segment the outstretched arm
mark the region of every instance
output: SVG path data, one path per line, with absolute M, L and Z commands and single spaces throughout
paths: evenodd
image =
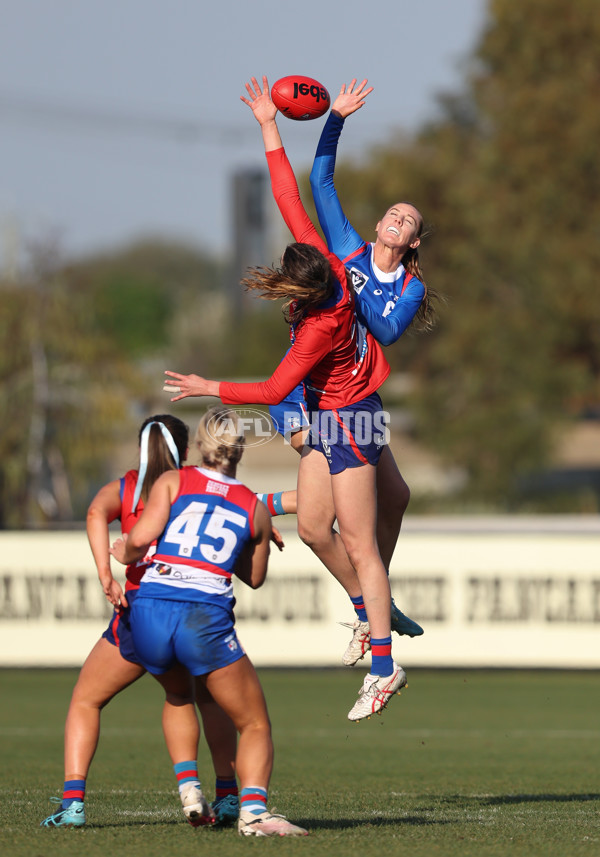
M 266 153 L 283 147 L 276 120 L 277 108 L 271 98 L 267 77 L 263 75 L 261 88 L 256 78 L 252 76 L 251 83 L 245 84 L 249 97 L 240 96 L 241 100 L 251 108 L 256 119 L 260 124 Z
M 351 225 L 344 213 L 338 198 L 334 183 L 334 173 L 338 143 L 345 118 L 364 106 L 366 96 L 373 92 L 373 86 L 365 89 L 367 82 L 366 78 L 357 87 L 355 78 L 348 86 L 343 85 L 332 106 L 330 114 L 324 127 L 318 144 L 310 177 L 311 187 L 320 224 L 326 239 L 328 248 L 340 258 L 345 259 L 364 245 L 364 241 Z
M 336 113 L 343 119 L 355 112 L 364 105 L 366 97 L 374 90 L 373 86 L 366 88 L 368 80 L 364 79 L 361 83 L 357 85 L 357 79 L 353 79 L 349 85 L 342 85 L 339 93 L 331 107 L 331 111 Z
M 261 88 L 256 79 L 252 78 L 250 83 L 245 83 L 249 98 L 241 96 L 241 100 L 250 107 L 261 128 L 267 161 L 270 173 L 273 195 L 286 224 L 297 242 L 312 244 L 323 253 L 327 254 L 327 248 L 305 210 L 301 200 L 296 180 L 282 143 L 276 121 L 277 108 L 271 99 L 267 77 L 263 75 Z
M 331 350 L 331 340 L 329 336 L 307 335 L 305 331 L 302 336 L 298 336 L 294 345 L 286 354 L 270 378 L 262 382 L 227 382 L 211 381 L 194 374 L 186 375 L 165 369 L 166 382 L 162 388 L 167 392 L 174 393 L 170 401 L 175 402 L 188 397 L 209 395 L 218 397 L 226 404 L 278 404 L 309 374 L 311 369 Z

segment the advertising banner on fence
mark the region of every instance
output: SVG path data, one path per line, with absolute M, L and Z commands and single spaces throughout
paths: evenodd
M 600 523 L 593 519 L 559 519 L 536 522 L 515 521 L 413 520 L 402 532 L 390 572 L 393 596 L 401 610 L 424 626 L 424 636 L 413 639 L 393 635 L 393 656 L 402 666 L 600 668 Z M 0 532 L 0 666 L 79 666 L 106 627 L 111 611 L 98 582 L 85 532 Z M 240 582 L 235 583 L 237 628 L 241 642 L 257 666 L 338 666 L 352 632 L 341 624 L 354 618 L 349 600 L 336 581 L 292 531 L 283 531 L 286 547 L 280 554 L 273 546 L 267 583 L 255 592 Z

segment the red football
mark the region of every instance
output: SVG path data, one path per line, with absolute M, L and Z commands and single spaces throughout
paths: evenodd
M 303 76 L 287 76 L 276 81 L 271 88 L 271 97 L 276 107 L 288 118 L 300 121 L 314 119 L 320 117 L 330 108 L 330 97 L 327 89 L 314 79 Z

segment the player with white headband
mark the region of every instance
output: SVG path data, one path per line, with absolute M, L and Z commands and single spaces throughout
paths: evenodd
M 145 557 L 127 566 L 125 591 L 111 573 L 109 549 L 109 523 L 120 519 L 122 534 L 129 533 L 144 509 L 151 487 L 161 474 L 170 470 L 178 470 L 188 455 L 189 428 L 179 419 L 170 415 L 156 415 L 145 420 L 139 431 L 140 458 L 139 466 L 101 488 L 89 506 L 87 517 L 87 532 L 102 588 L 114 611 L 107 628 L 84 662 L 72 695 L 65 726 L 65 776 L 62 800 L 59 807 L 40 824 L 46 827 L 79 827 L 86 823 L 85 803 L 86 781 L 99 739 L 101 711 L 112 698 L 146 673 L 137 656 L 132 641 L 130 610 L 154 548 Z M 225 824 L 237 821 L 239 809 L 238 789 L 234 765 L 237 737 L 236 728 L 203 687 L 198 687 L 196 700 L 201 711 L 206 738 L 211 752 L 216 776 L 216 798 L 212 806 L 218 822 Z M 178 778 L 184 814 L 194 824 L 195 791 L 186 787 L 184 778 Z

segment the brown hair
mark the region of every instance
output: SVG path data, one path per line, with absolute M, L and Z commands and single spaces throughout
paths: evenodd
M 287 299 L 282 309 L 286 321 L 291 323 L 300 320 L 307 311 L 323 302 L 333 294 L 333 276 L 329 260 L 314 245 L 303 243 L 293 243 L 286 247 L 279 267 L 266 267 L 262 266 L 248 269 L 248 275 L 240 281 L 246 289 L 259 292 L 260 296 L 268 300 Z
M 429 330 L 433 328 L 437 320 L 437 316 L 434 305 L 441 300 L 439 293 L 427 286 L 420 264 L 418 249 L 409 247 L 402 258 L 402 263 L 406 271 L 421 281 L 426 291 L 412 324 L 416 330 Z M 411 203 L 406 203 L 413 207 L 420 214 L 420 222 L 417 237 L 427 237 L 430 233 L 430 229 L 423 233 L 424 224 L 418 208 Z
M 189 428 L 179 419 L 168 414 L 151 416 L 142 423 L 138 436 L 138 442 L 141 443 L 143 431 L 149 425 L 147 457 L 147 466 L 140 496 L 146 501 L 154 483 L 162 473 L 168 470 L 177 470 L 185 459 L 189 443 Z M 173 455 L 161 430 L 157 423 L 162 423 L 169 432 L 173 440 L 179 456 L 179 463 L 174 459 Z

